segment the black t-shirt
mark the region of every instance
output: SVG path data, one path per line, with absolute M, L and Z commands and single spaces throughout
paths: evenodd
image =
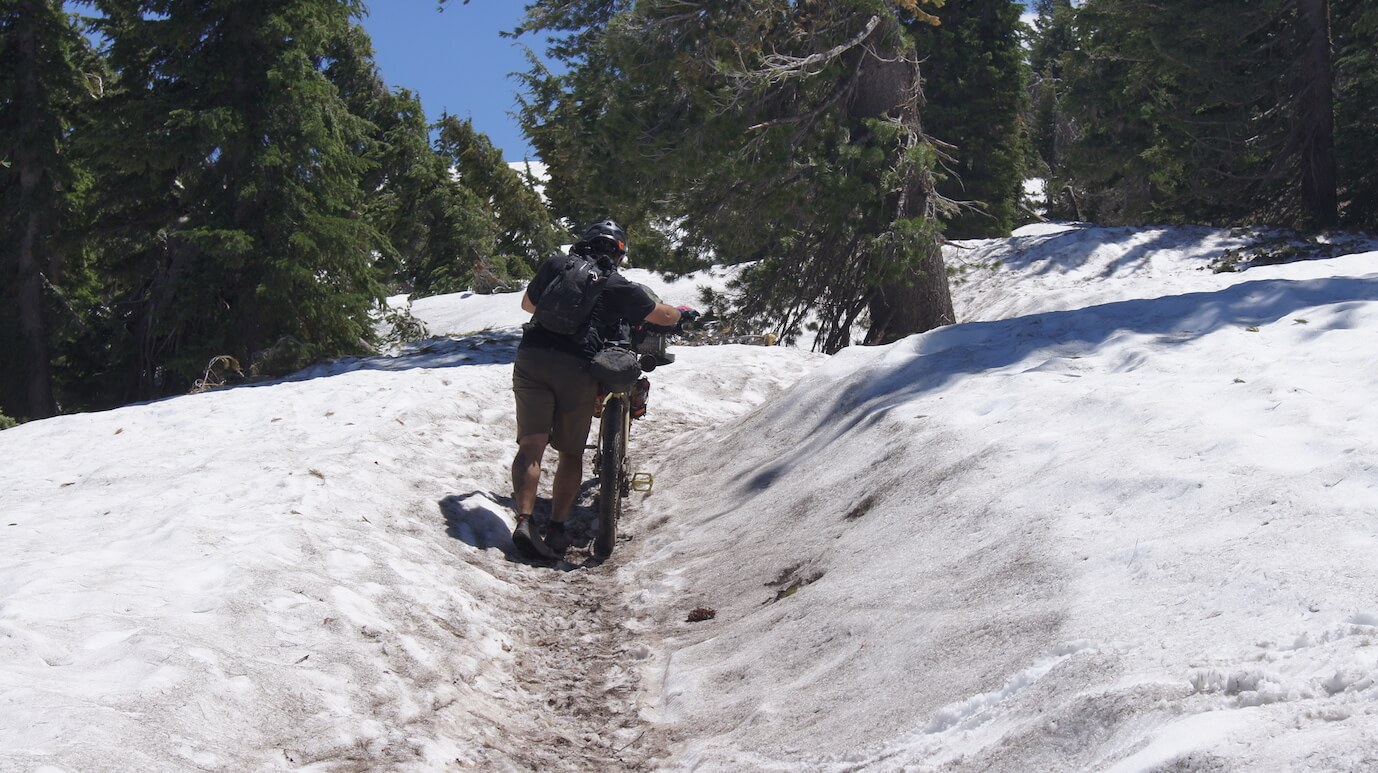
M 560 335 L 532 323 L 525 326 L 520 346 L 524 348 L 557 350 L 574 354 L 590 360 L 609 342 L 624 337 L 626 326 L 640 323 L 654 310 L 656 303 L 645 289 L 615 272 L 609 278 L 594 307 L 586 334 L 570 336 Z M 541 293 L 562 269 L 567 259 L 566 255 L 554 255 L 543 263 L 527 287 L 526 295 L 534 304 L 539 303 Z

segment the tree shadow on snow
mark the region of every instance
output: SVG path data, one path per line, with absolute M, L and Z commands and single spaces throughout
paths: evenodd
M 404 345 L 397 354 L 342 358 L 310 366 L 281 378 L 262 378 L 250 380 L 233 380 L 220 386 L 212 387 L 211 391 L 241 388 L 266 387 L 330 377 L 365 370 L 400 372 L 415 369 L 445 368 L 476 365 L 511 365 L 515 360 L 516 350 L 522 334 L 520 330 L 487 331 L 461 336 L 432 338 Z M 173 395 L 153 402 L 184 396 Z
M 850 411 L 864 404 L 872 414 L 944 385 L 959 376 L 994 370 L 1019 363 L 1039 349 L 1056 347 L 1061 351 L 1049 351 L 1051 360 L 1086 355 L 1119 334 L 1152 335 L 1151 344 L 1173 346 L 1184 344 L 1230 326 L 1241 330 L 1276 322 L 1298 311 L 1319 306 L 1358 301 L 1378 301 L 1378 277 L 1305 280 L 1262 280 L 1247 282 L 1214 291 L 1115 302 L 1073 310 L 1049 312 L 1005 320 L 956 324 L 910 339 L 910 359 L 879 378 L 868 377 L 843 394 L 836 408 Z M 1033 371 L 1049 364 L 1047 360 L 1028 369 Z M 1126 362 L 1121 370 L 1132 370 L 1135 364 Z M 1324 326 L 1313 326 L 1312 333 L 1323 332 Z
M 1175 347 L 1223 329 L 1268 325 L 1307 308 L 1351 302 L 1378 301 L 1378 277 L 1300 280 L 1271 279 L 1246 282 L 1213 291 L 1122 301 L 1072 310 L 1049 312 L 1005 320 L 954 324 L 893 344 L 889 351 L 841 379 L 831 391 L 836 396 L 805 442 L 771 465 L 742 482 L 745 489 L 758 492 L 771 487 L 783 471 L 856 428 L 884 421 L 889 411 L 964 376 L 1015 368 L 1009 375 L 1034 371 L 1060 372 L 1073 360 L 1094 354 L 1099 346 L 1120 335 L 1152 336 L 1139 351 L 1127 348 L 1121 361 L 1105 365 L 1113 372 L 1129 372 L 1151 360 L 1155 353 L 1148 347 Z M 1310 323 L 1307 333 L 1315 335 L 1347 326 L 1346 315 L 1340 313 L 1330 325 Z M 1042 349 L 1045 356 L 1024 362 Z
M 1029 270 L 1036 275 L 1072 271 L 1085 264 L 1099 249 L 1108 248 L 1124 251 L 1106 266 L 1101 275 L 1111 276 L 1122 270 L 1146 264 L 1159 251 L 1180 253 L 1184 245 L 1200 244 L 1213 232 L 1226 233 L 1220 229 L 1203 226 L 1176 226 L 1159 229 L 1070 224 L 1076 226 L 1068 230 L 1051 233 L 1012 237 L 1005 241 L 998 260 L 1007 267 Z M 1126 246 L 1126 239 L 1131 236 L 1141 240 Z M 1208 262 L 1203 252 L 1202 265 Z M 1248 240 L 1240 238 L 1241 245 Z
M 476 365 L 508 365 L 514 362 L 517 347 L 522 335 L 519 328 L 482 332 L 461 336 L 432 338 L 404 345 L 397 354 L 342 359 L 308 368 L 284 379 L 288 381 L 305 380 L 361 370 L 402 371 L 423 368 L 443 368 Z

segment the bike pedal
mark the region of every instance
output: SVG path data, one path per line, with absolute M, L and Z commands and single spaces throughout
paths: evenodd
M 633 474 L 631 480 L 631 490 L 642 493 L 651 492 L 654 482 L 653 474 L 646 472 L 640 472 Z

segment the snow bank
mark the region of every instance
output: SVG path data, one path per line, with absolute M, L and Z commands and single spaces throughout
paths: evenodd
M 282 769 L 616 769 L 623 755 L 655 753 L 641 718 L 637 662 L 652 650 L 622 628 L 628 620 L 613 566 L 564 573 L 522 562 L 512 551 L 509 465 L 514 447 L 510 367 L 523 315 L 515 294 L 420 299 L 413 309 L 440 338 L 404 346 L 395 356 L 345 359 L 284 380 L 37 422 L 0 433 L 0 726 L 0 770 L 151 771 Z M 658 371 L 651 420 L 669 434 L 705 419 L 724 422 L 775 394 L 814 360 L 799 352 L 734 347 L 682 355 L 686 366 Z M 672 298 L 680 285 L 661 283 L 662 294 Z
M 968 317 L 982 318 L 877 349 L 847 349 L 762 409 L 703 438 L 715 454 L 680 458 L 681 473 L 657 506 L 686 514 L 645 546 L 647 607 L 659 610 L 668 641 L 662 717 L 681 739 L 674 767 L 699 770 L 771 769 L 886 770 L 952 765 L 963 770 L 1092 769 L 1141 770 L 1166 765 L 1263 769 L 1371 767 L 1378 733 L 1378 655 L 1378 570 L 1373 563 L 1378 485 L 1374 359 L 1378 354 L 1378 252 L 1221 275 L 1199 270 L 1231 237 L 1216 231 L 1073 228 L 970 245 L 979 260 L 956 291 Z M 715 607 L 713 622 L 685 624 L 684 608 Z

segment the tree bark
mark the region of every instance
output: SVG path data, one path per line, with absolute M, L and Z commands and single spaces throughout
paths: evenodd
M 15 294 L 18 328 L 18 358 L 22 390 L 16 405 L 5 406 L 27 419 L 45 418 L 56 414 L 56 404 L 53 392 L 43 293 L 43 254 L 45 234 L 44 211 L 50 202 L 45 201 L 43 187 L 52 183 L 35 143 L 47 138 L 41 137 L 41 118 L 50 107 L 41 103 L 44 99 L 37 25 L 47 11 L 40 2 L 26 2 L 18 8 L 14 43 L 19 51 L 20 71 L 17 75 L 19 100 L 13 107 L 23 119 L 14 160 L 13 180 L 18 182 L 18 211 L 14 220 L 19 232 L 13 235 Z
M 929 258 L 924 274 L 915 278 L 911 284 L 879 289 L 870 302 L 871 325 L 863 342 L 867 345 L 883 344 L 956 322 L 940 246 L 932 251 L 937 254 Z
M 919 270 L 901 279 L 871 288 L 869 307 L 871 323 L 863 343 L 869 345 L 887 343 L 954 322 L 955 316 L 940 242 L 936 238 L 918 258 Z M 858 118 L 887 118 L 899 120 L 917 142 L 922 137 L 919 108 L 922 100 L 918 62 L 895 45 L 884 45 L 882 41 L 899 39 L 901 31 L 887 28 L 898 23 L 888 19 L 872 37 L 874 43 L 866 48 L 856 95 L 850 106 L 852 116 Z M 893 220 L 934 217 L 934 188 L 930 169 L 917 169 L 902 192 L 892 196 L 888 209 Z
M 1295 133 L 1299 144 L 1301 197 L 1304 216 L 1309 227 L 1316 228 L 1332 227 L 1337 223 L 1337 186 L 1334 153 L 1334 119 L 1333 74 L 1328 0 L 1298 0 L 1298 13 L 1302 38 L 1301 67 L 1301 88 L 1298 97 Z
M 43 279 L 36 250 L 40 242 L 40 219 L 38 214 L 30 212 L 27 216 L 17 253 L 17 299 L 20 345 L 20 360 L 23 377 L 23 400 L 15 410 L 22 416 L 29 419 L 47 418 L 57 413 L 53 391 L 43 296 Z M 26 171 L 21 171 L 21 177 L 29 176 Z

